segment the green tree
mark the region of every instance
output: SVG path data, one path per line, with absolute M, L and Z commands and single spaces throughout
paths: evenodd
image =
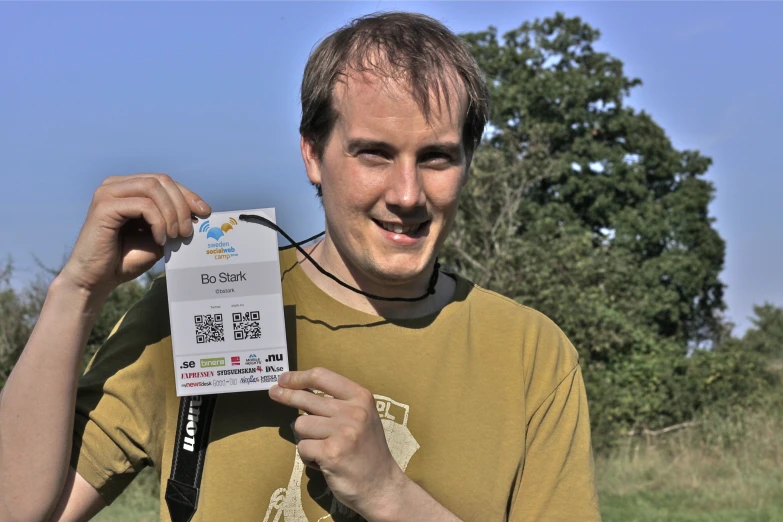
M 753 327 L 748 329 L 742 339 L 745 349 L 762 355 L 774 361 L 783 361 L 783 308 L 767 303 L 763 305 L 753 307 L 756 318 L 752 318 Z
M 650 116 L 625 105 L 625 98 L 642 81 L 624 76 L 622 61 L 593 48 L 601 33 L 580 20 L 559 13 L 550 18 L 524 23 L 499 39 L 495 29 L 462 35 L 488 78 L 494 108 L 490 129 L 476 153 L 453 233 L 446 246 L 443 260 L 477 283 L 511 297 L 552 317 L 566 332 L 580 351 L 591 403 L 591 415 L 596 433 L 611 435 L 643 426 L 655 427 L 682 420 L 691 404 L 678 394 L 680 376 L 687 373 L 686 355 L 695 347 L 719 342 L 726 331 L 721 321 L 723 286 L 717 277 L 723 267 L 724 245 L 707 211 L 715 189 L 703 177 L 711 161 L 696 151 L 678 151 Z
M 0 272 L 0 388 L 3 387 L 10 372 L 17 360 L 32 330 L 37 310 L 31 304 L 29 296 L 15 290 L 11 284 L 13 272 L 13 266 L 10 258 Z
M 39 275 L 21 291 L 15 290 L 11 284 L 13 266 L 10 259 L 0 271 L 0 390 L 4 385 L 7 378 L 25 346 L 44 302 L 50 283 L 60 270 L 48 268 L 39 263 Z M 84 358 L 84 366 L 109 335 L 114 327 L 124 314 L 144 293 L 154 278 L 161 274 L 160 270 L 153 268 L 141 278 L 122 284 L 111 293 L 103 307 L 89 336 Z
M 681 379 L 682 393 L 695 401 L 694 410 L 710 410 L 722 413 L 737 409 L 779 407 L 783 404 L 783 397 L 780 386 L 783 381 L 783 309 L 767 303 L 754 307 L 755 316 L 752 320 L 754 326 L 748 329 L 742 338 L 727 337 L 712 350 L 696 350 L 687 361 L 687 378 Z

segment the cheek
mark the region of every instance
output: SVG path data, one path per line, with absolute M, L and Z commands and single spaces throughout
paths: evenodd
M 456 209 L 463 184 L 460 173 L 448 173 L 444 172 L 430 176 L 425 184 L 425 190 L 428 196 L 428 200 L 432 206 L 444 212 L 452 211 Z
M 350 163 L 346 162 L 336 168 L 331 169 L 324 177 L 323 192 L 324 196 L 323 203 L 329 214 L 333 216 L 343 216 L 344 220 L 348 219 L 347 226 L 357 223 L 356 219 L 349 219 L 347 215 L 368 212 L 375 207 L 383 195 L 383 177 L 379 174 L 370 172 Z
M 383 199 L 384 190 L 384 174 L 381 172 L 376 172 L 358 165 L 347 164 L 339 174 L 338 190 L 344 201 L 345 207 L 361 210 L 368 210 L 374 207 L 379 201 Z

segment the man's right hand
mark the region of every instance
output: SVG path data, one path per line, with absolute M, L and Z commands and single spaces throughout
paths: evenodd
M 139 276 L 153 266 L 163 253 L 162 246 L 168 237 L 189 237 L 193 231 L 191 214 L 208 215 L 212 210 L 199 196 L 171 179 L 167 174 L 137 174 L 129 176 L 108 177 L 95 192 L 84 224 L 69 259 L 60 275 L 61 279 L 91 295 L 105 297 L 118 285 Z

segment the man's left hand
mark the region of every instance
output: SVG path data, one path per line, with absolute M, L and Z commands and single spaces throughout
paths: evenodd
M 277 385 L 269 389 L 270 397 L 277 402 L 307 412 L 295 421 L 294 430 L 299 440 L 297 447 L 304 464 L 322 471 L 329 487 L 338 500 L 369 520 L 383 518 L 389 508 L 395 505 L 408 479 L 394 460 L 388 447 L 372 393 L 351 380 L 324 368 L 314 368 L 309 370 L 287 372 L 281 375 Z M 317 395 L 309 390 L 318 390 L 329 396 Z

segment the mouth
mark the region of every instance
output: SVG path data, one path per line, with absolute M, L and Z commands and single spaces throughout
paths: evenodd
M 416 223 L 408 223 L 390 222 L 373 219 L 376 225 L 390 233 L 412 237 L 416 237 L 425 231 L 426 227 L 429 223 L 429 220 L 427 221 Z

